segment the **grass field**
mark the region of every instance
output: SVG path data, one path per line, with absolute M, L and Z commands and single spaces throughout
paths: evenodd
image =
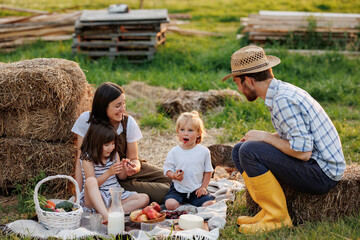
M 232 81 L 221 82 L 222 77 L 230 71 L 230 57 L 233 52 L 244 45 L 244 41 L 236 40 L 235 36 L 240 26 L 239 18 L 263 10 L 303 11 L 356 13 L 360 12 L 360 5 L 358 0 L 343 1 L 339 0 L 324 1 L 303 0 L 295 1 L 285 0 L 276 2 L 260 0 L 256 1 L 214 0 L 182 1 L 170 0 L 150 1 L 144 0 L 144 8 L 167 8 L 170 13 L 188 13 L 192 15 L 191 23 L 181 27 L 223 33 L 223 37 L 192 37 L 175 34 L 167 34 L 166 44 L 159 48 L 153 61 L 140 64 L 130 64 L 124 59 L 111 60 L 104 58 L 93 60 L 81 55 L 72 55 L 71 50 L 71 41 L 51 43 L 39 42 L 21 47 L 15 53 L 0 54 L 0 62 L 9 62 L 42 57 L 48 58 L 53 57 L 76 61 L 85 72 L 88 82 L 98 85 L 105 81 L 111 81 L 123 85 L 135 80 L 145 82 L 150 85 L 161 86 L 166 88 L 205 91 L 212 89 L 237 88 Z M 279 79 L 296 85 L 306 90 L 323 106 L 334 123 L 340 135 L 347 164 L 360 163 L 360 69 L 359 58 L 348 58 L 334 52 L 326 55 L 312 56 L 303 56 L 296 54 L 289 54 L 284 47 L 266 46 L 268 53 L 281 57 L 282 63 L 273 69 L 275 76 Z M 360 239 L 360 216 L 352 216 L 333 222 L 306 223 L 293 229 L 282 229 L 271 233 L 252 236 L 238 235 L 234 221 L 239 214 L 247 214 L 247 210 L 243 205 L 243 198 L 240 194 L 234 204 L 229 205 L 228 214 L 228 223 L 221 233 L 221 239 Z M 252 103 L 228 100 L 221 112 L 217 111 L 209 112 L 203 116 L 207 128 L 224 128 L 225 135 L 219 138 L 218 142 L 236 142 L 250 129 L 274 131 L 270 119 L 270 115 L 262 100 L 258 100 Z M 72 0 L 54 1 L 0 0 L 0 4 L 4 4 L 18 7 L 61 12 L 66 10 L 99 9 L 118 2 L 107 0 Z M 146 113 L 146 108 L 140 108 L 136 102 L 129 102 L 127 107 L 131 112 L 142 111 L 143 119 L 138 119 L 143 127 L 161 127 L 173 122 L 160 113 Z M 138 8 L 140 1 L 122 1 L 134 9 Z M 0 16 L 15 15 L 10 11 L 1 11 Z M 1 217 L 8 210 L 0 205 Z M 2 222 L 7 222 L 3 217 Z

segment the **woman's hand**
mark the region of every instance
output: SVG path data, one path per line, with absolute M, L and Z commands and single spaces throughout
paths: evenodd
M 123 166 L 126 172 L 127 177 L 128 176 L 131 176 L 137 173 L 138 173 L 138 166 L 129 159 L 125 158 L 123 158 L 122 161 Z
M 173 174 L 173 178 L 172 176 L 173 179 L 178 181 L 182 181 L 184 176 L 184 171 L 183 171 L 180 169 L 176 170 Z
M 198 198 L 202 196 L 207 194 L 208 191 L 207 190 L 205 187 L 201 187 L 197 189 L 195 193 Z

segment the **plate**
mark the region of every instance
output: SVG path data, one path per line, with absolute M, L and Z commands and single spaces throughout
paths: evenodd
M 150 223 L 154 223 L 161 222 L 165 220 L 166 214 L 163 212 L 161 212 L 162 216 L 158 218 L 154 219 L 152 219 L 145 221 L 138 221 L 129 219 L 132 220 L 130 221 L 137 223 L 137 222 Z

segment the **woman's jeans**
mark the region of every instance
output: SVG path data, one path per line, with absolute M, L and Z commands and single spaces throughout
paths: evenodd
M 290 156 L 283 153 L 279 150 L 271 145 L 263 142 L 253 141 L 248 141 L 246 142 L 241 142 L 235 145 L 232 151 L 232 158 L 236 167 L 240 171 L 241 175 L 245 171 L 249 177 L 253 177 L 261 175 L 270 170 L 280 183 L 284 183 L 298 190 L 303 192 L 317 194 L 326 193 L 335 186 L 338 182 L 329 178 L 321 169 L 315 160 L 311 159 L 308 161 L 303 161 Z

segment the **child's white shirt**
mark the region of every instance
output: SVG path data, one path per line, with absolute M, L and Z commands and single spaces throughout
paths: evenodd
M 190 193 L 196 190 L 201 187 L 203 179 L 204 172 L 214 172 L 213 168 L 211 164 L 211 157 L 209 149 L 201 144 L 197 144 L 194 148 L 187 150 L 182 149 L 179 145 L 172 148 L 167 155 L 163 168 L 164 172 L 164 176 L 168 170 L 174 172 L 179 169 L 184 170 L 184 176 L 182 181 L 173 180 L 174 186 L 177 191 L 183 193 Z

